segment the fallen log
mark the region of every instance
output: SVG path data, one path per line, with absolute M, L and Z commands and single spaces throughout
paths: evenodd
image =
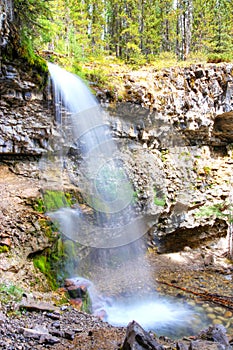
M 188 289 L 184 287 L 178 286 L 172 283 L 164 281 L 159 280 L 155 279 L 157 283 L 166 285 L 170 287 L 178 289 L 190 294 L 192 294 L 205 300 L 207 300 L 216 304 L 220 305 L 229 309 L 233 310 L 233 297 L 226 296 L 222 296 L 217 294 L 212 294 L 205 291 L 204 292 L 200 291 L 195 291 Z

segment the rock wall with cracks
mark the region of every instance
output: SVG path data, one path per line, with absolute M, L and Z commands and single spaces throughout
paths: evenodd
M 17 54 L 11 41 L 14 33 L 12 29 L 13 11 L 12 0 L 2 0 L 0 4 L 0 192 L 1 196 L 0 211 L 0 254 L 1 258 L 0 275 L 0 283 L 9 282 L 22 285 L 30 289 L 37 285 L 37 289 L 46 290 L 50 289 L 45 277 L 39 272 L 34 269 L 32 257 L 36 254 L 40 254 L 53 246 L 54 237 L 47 232 L 46 219 L 33 207 L 40 196 L 40 179 L 39 160 L 42 155 L 52 149 L 55 144 L 52 139 L 56 138 L 61 139 L 54 122 L 53 105 L 47 83 L 47 73 L 38 66 L 31 64 Z
M 152 238 L 161 251 L 174 251 L 183 249 L 185 245 L 195 246 L 226 235 L 228 217 L 231 203 L 229 197 L 231 192 L 233 163 L 232 154 L 232 120 L 233 116 L 232 83 L 233 65 L 224 63 L 217 65 L 195 65 L 185 68 L 171 68 L 156 72 L 133 72 L 125 77 L 124 102 L 108 107 L 111 117 L 111 124 L 115 135 L 120 138 L 122 143 L 128 143 L 131 151 L 133 181 L 141 205 L 152 227 L 150 231 Z M 223 208 L 223 214 L 219 211 L 216 215 L 212 212 L 205 213 L 205 208 L 217 208 Z

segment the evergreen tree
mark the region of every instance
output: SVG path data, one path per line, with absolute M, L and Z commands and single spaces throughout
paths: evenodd
M 124 59 L 128 62 L 134 62 L 142 60 L 143 56 L 150 59 L 162 52 L 173 52 L 181 59 L 186 59 L 190 52 L 221 53 L 232 52 L 232 34 L 233 26 L 232 22 L 233 0 L 104 0 L 99 1 L 94 0 L 14 0 L 15 23 L 21 32 L 22 41 L 34 42 L 36 47 L 56 51 L 78 61 L 89 56 L 112 54 Z

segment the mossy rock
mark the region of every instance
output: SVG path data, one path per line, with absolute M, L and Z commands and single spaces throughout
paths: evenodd
M 43 195 L 43 199 L 45 211 L 52 211 L 57 210 L 63 207 L 69 207 L 71 204 L 69 199 L 67 199 L 67 196 L 62 191 L 46 190 Z
M 56 279 L 56 275 L 53 269 L 52 268 L 50 256 L 50 252 L 48 251 L 40 255 L 36 255 L 33 259 L 33 263 L 35 268 L 39 269 L 41 273 L 43 273 L 46 277 L 49 284 L 52 290 L 56 290 L 58 287 L 58 285 Z

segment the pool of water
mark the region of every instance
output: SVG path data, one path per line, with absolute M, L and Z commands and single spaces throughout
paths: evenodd
M 195 334 L 208 325 L 208 318 L 202 310 L 190 305 L 183 300 L 179 302 L 178 299 L 161 297 L 147 297 L 137 298 L 133 297 L 114 301 L 112 303 L 105 306 L 106 316 L 105 320 L 112 325 L 117 326 L 127 326 L 133 319 L 137 322 L 145 329 L 149 331 L 154 331 L 158 335 L 170 336 L 174 338 L 178 338 Z

